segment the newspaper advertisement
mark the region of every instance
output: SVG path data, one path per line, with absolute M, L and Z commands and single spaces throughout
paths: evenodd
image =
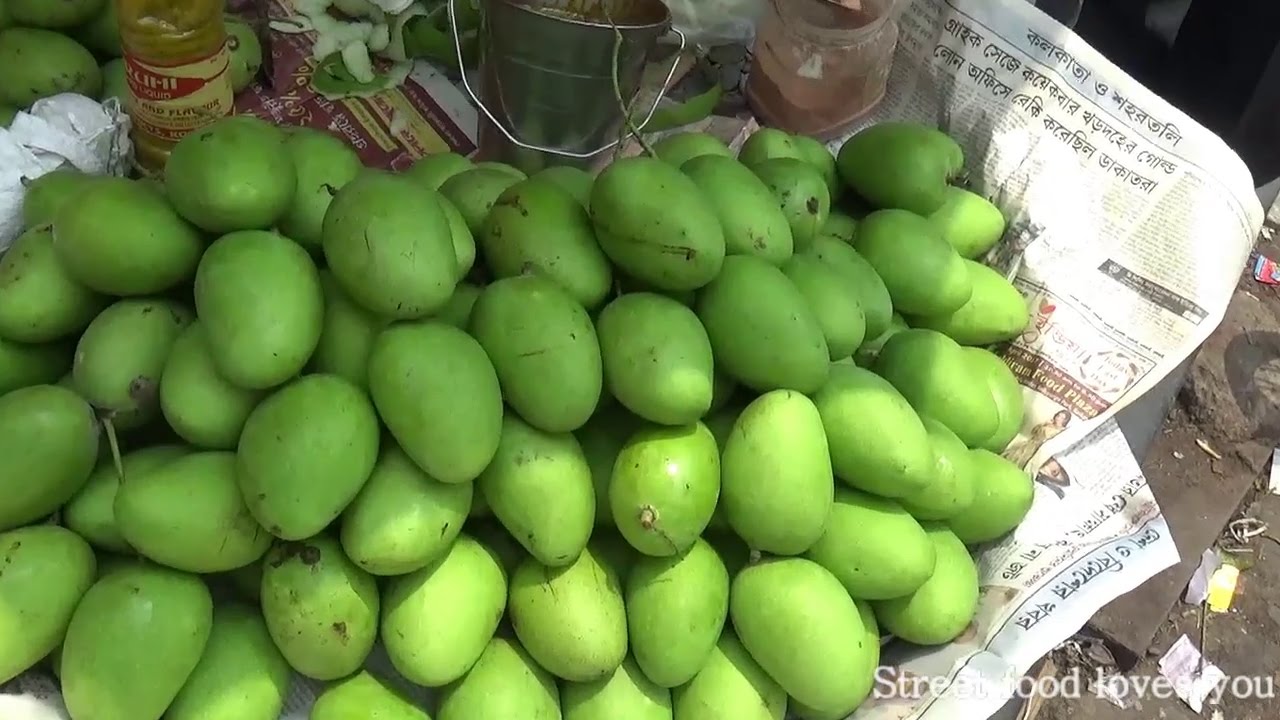
M 1224 142 L 1119 70 L 1079 38 L 1021 0 L 912 0 L 900 21 L 901 33 L 887 97 L 868 122 L 903 118 L 935 123 L 962 142 L 971 186 L 999 205 L 1011 222 L 1006 237 L 984 260 L 1008 275 L 1029 301 L 1032 321 L 1022 335 L 999 350 L 1023 386 L 1028 419 L 1005 455 L 1035 477 L 1036 503 L 1016 533 L 979 553 L 980 610 L 969 630 L 948 647 L 925 649 L 886 644 L 876 694 L 854 714 L 855 720 L 982 720 L 1002 708 L 1032 664 L 1080 629 L 1102 607 L 1178 561 L 1174 539 L 1113 415 L 1177 368 L 1219 324 L 1264 218 L 1248 169 Z
M 888 95 L 866 122 L 909 118 L 941 126 L 965 147 L 970 187 L 997 203 L 1009 219 L 1009 232 L 984 261 L 1008 275 L 1029 300 L 1032 321 L 1022 335 L 999 350 L 1023 385 L 1028 418 L 1005 455 L 1035 477 L 1035 502 L 1027 519 L 1013 535 L 977 553 L 981 586 L 978 614 L 966 633 L 948 646 L 919 649 L 888 641 L 873 696 L 854 713 L 853 720 L 984 720 L 1004 706 L 1031 665 L 1081 628 L 1100 608 L 1179 560 L 1168 526 L 1113 415 L 1174 370 L 1218 325 L 1264 218 L 1247 168 L 1221 140 L 1132 79 L 1067 30 L 1022 0 L 911 0 L 904 11 Z M 403 87 L 368 97 L 334 102 L 307 91 L 304 78 L 314 65 L 297 37 L 275 48 L 275 91 L 254 92 L 239 108 L 283 123 L 333 128 L 361 140 L 365 161 L 400 168 L 425 152 L 474 150 L 477 114 L 462 92 L 431 66 L 419 62 Z M 53 678 L 30 672 L 0 695 L 0 718 L 66 718 Z M 298 677 L 284 719 L 305 719 L 320 685 Z M 376 649 L 369 669 L 397 683 L 384 656 Z M 404 692 L 427 703 L 429 691 L 402 683 Z
M 315 89 L 313 79 L 319 63 L 313 52 L 314 33 L 274 32 L 270 36 L 270 78 L 247 89 L 236 97 L 236 112 L 261 117 L 279 125 L 309 127 L 333 132 L 343 137 L 367 166 L 401 171 L 422 155 L 450 151 L 467 155 L 475 151 L 478 111 L 444 74 L 427 62 L 415 62 L 404 82 L 395 87 L 364 95 L 330 98 Z M 294 14 L 292 0 L 269 0 L 266 5 L 268 18 L 285 27 L 280 21 Z

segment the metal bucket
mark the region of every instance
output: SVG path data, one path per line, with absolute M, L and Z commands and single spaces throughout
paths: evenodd
M 592 166 L 623 139 L 624 114 L 621 105 L 630 106 L 639 88 L 644 67 L 659 38 L 668 31 L 676 33 L 683 51 L 686 37 L 671 26 L 671 15 L 662 0 L 483 0 L 480 38 L 481 60 L 481 92 L 477 95 L 464 75 L 463 84 L 480 111 L 479 157 L 511 164 L 529 173 L 550 165 Z M 678 51 L 661 90 L 636 127 L 642 127 L 651 117 L 674 74 L 680 56 Z M 453 1 L 448 2 L 451 25 L 455 19 Z

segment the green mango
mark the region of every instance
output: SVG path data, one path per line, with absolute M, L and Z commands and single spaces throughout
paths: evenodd
M 592 190 L 590 212 L 600 246 L 621 271 L 660 290 L 674 292 L 694 290 L 708 284 L 720 271 L 726 252 L 724 235 L 717 217 L 696 184 L 676 167 L 658 159 L 640 156 L 619 159 L 608 166 L 597 178 Z
M 759 128 L 746 138 L 738 154 L 738 160 L 749 167 L 755 166 L 765 161 L 778 158 L 803 159 L 803 150 L 796 144 L 795 137 L 783 131 L 773 128 Z
M 8 128 L 21 110 L 20 109 L 0 102 L 0 128 Z M 0 22 L 0 28 L 4 25 Z M 4 19 L 0 17 L 0 21 Z
M 827 435 L 834 475 L 850 487 L 894 499 L 926 491 L 933 481 L 935 461 L 926 429 L 907 399 L 890 382 L 854 364 L 836 363 L 831 366 L 829 381 L 813 397 Z
M 54 525 L 35 525 L 0 533 L 0 624 L 0 683 L 6 683 L 32 667 L 61 644 L 75 608 L 95 579 L 96 562 L 92 549 L 75 533 Z
M 278 720 L 290 692 L 291 674 L 289 666 L 271 639 L 261 615 L 255 609 L 237 604 L 215 606 L 210 635 L 202 656 L 185 684 L 164 715 L 165 720 Z
M 881 349 L 888 339 L 898 332 L 908 329 L 908 325 L 902 316 L 892 312 L 887 330 L 876 337 L 867 339 L 855 354 L 853 359 L 858 366 L 868 368 L 872 366 Z
M 861 196 L 879 208 L 894 208 L 909 211 L 921 216 L 928 216 L 941 208 L 947 199 L 949 183 L 963 168 L 963 151 L 955 141 L 939 130 L 912 122 L 883 122 L 868 127 L 856 133 L 844 142 L 837 156 L 837 165 L 843 181 Z
M 870 264 L 883 280 L 892 300 L 894 309 L 906 315 L 944 315 L 957 311 L 973 296 L 973 280 L 964 261 L 927 220 L 906 210 L 880 210 L 869 215 L 861 221 L 854 247 Z
M 475 479 L 494 457 L 502 429 L 503 401 L 498 375 L 480 343 L 460 329 L 444 323 L 430 321 L 392 325 L 381 333 L 375 341 L 369 357 L 369 390 L 381 419 L 404 450 L 427 473 L 442 483 L 464 483 Z
M 512 413 L 505 413 L 502 422 L 502 432 L 496 456 L 475 482 L 497 518 L 513 537 L 532 555 L 545 565 L 558 567 L 572 563 L 588 542 L 594 523 L 594 492 L 590 468 L 577 440 L 570 433 L 548 433 L 530 426 Z
M 546 168 L 534 174 L 532 178 L 551 183 L 570 194 L 577 202 L 585 208 L 589 208 L 591 190 L 594 183 L 594 176 L 583 169 L 565 165 L 559 165 Z
M 434 191 L 438 191 L 443 183 L 450 178 L 475 167 L 470 160 L 456 153 L 450 152 L 440 152 L 424 156 L 415 161 L 409 168 L 404 171 L 404 175 L 415 181 L 425 188 Z
M 600 313 L 596 323 L 599 335 L 605 382 L 610 392 L 628 410 L 649 421 L 667 425 L 682 425 L 695 422 L 707 413 L 711 405 L 714 386 L 712 348 L 706 332 L 694 311 L 674 300 L 654 293 L 628 293 L 615 298 Z
M 324 293 L 314 261 L 300 245 L 274 232 L 253 230 L 228 233 L 214 242 L 202 257 L 195 279 L 195 305 L 203 327 L 209 355 L 223 378 L 240 387 L 263 390 L 280 385 L 299 374 L 318 345 L 324 322 Z
M 337 541 L 325 536 L 317 536 L 302 541 L 277 543 L 268 553 L 264 561 L 261 591 L 262 614 L 272 640 L 295 671 L 314 680 L 329 681 L 349 675 L 362 667 L 376 641 L 380 603 L 376 580 L 348 561 Z
M 737 720 L 785 720 L 787 709 L 787 696 L 785 691 L 759 666 L 730 629 L 726 628 L 713 649 L 706 663 L 689 683 L 671 691 L 675 720 L 699 720 L 719 717 Z
M 853 244 L 856 238 L 858 221 L 854 218 L 838 210 L 833 209 L 828 216 L 820 231 L 820 235 L 836 239 L 849 245 Z
M 963 258 L 974 259 L 983 255 L 999 242 L 1006 229 L 1006 220 L 999 208 L 982 196 L 959 187 L 948 187 L 944 204 L 929 216 L 929 220 L 939 229 L 943 237 Z
M 704 425 L 696 422 L 685 426 L 648 426 L 631 435 L 619 452 L 608 487 L 608 498 L 615 525 L 629 544 L 645 555 L 664 557 L 682 554 L 692 547 L 708 524 L 715 509 L 720 490 L 720 460 L 715 438 Z
M 237 448 L 239 485 L 254 518 L 272 534 L 286 540 L 303 540 L 325 529 L 355 497 L 372 472 L 378 455 L 380 431 L 377 416 L 371 401 L 358 387 L 333 375 L 307 375 L 277 390 L 258 405 L 247 420 Z
M 73 30 L 69 33 L 87 48 L 96 54 L 112 58 L 120 58 L 123 53 L 116 3 L 109 0 L 105 0 L 99 3 L 100 9 L 92 18 Z
M 631 657 L 627 657 L 620 666 L 608 676 L 587 682 L 565 682 L 561 684 L 562 720 L 672 720 L 671 695 L 669 690 L 659 686 L 645 676 Z
M 1008 460 L 990 451 L 981 448 L 970 451 L 975 492 L 973 503 L 946 521 L 950 529 L 965 545 L 976 545 L 997 540 L 1015 529 L 1030 510 L 1034 497 L 1034 485 L 1030 477 L 1024 470 Z
M 812 401 L 797 391 L 775 390 L 762 395 L 750 403 L 737 419 L 723 449 L 721 502 L 729 525 L 752 549 L 779 555 L 794 555 L 802 553 L 821 537 L 832 507 L 834 487 L 831 459 L 820 413 Z
M 482 161 L 475 163 L 475 167 L 482 169 L 486 169 L 504 173 L 518 180 L 524 180 L 528 177 L 525 172 L 509 164 L 495 161 Z
M 613 288 L 613 275 L 609 261 L 597 243 L 587 211 L 569 194 L 553 184 L 542 180 L 533 179 L 520 182 L 507 189 L 495 200 L 481 231 L 477 236 L 488 267 L 499 278 L 535 272 L 556 283 L 587 309 L 591 309 L 601 304 Z
M 446 217 L 448 223 L 457 266 L 457 273 L 460 280 L 469 274 L 475 262 L 477 250 L 475 238 L 469 228 L 464 217 L 454 204 L 437 193 L 435 197 Z
M 472 503 L 473 490 L 470 482 L 448 484 L 440 482 L 423 471 L 394 443 L 384 443 L 371 475 L 356 497 L 343 513 L 340 538 L 344 551 L 357 566 L 374 575 L 403 575 L 427 566 L 446 554 L 461 530 Z
M 737 393 L 738 387 L 736 382 L 729 376 L 721 372 L 713 371 L 713 388 L 711 405 L 708 412 L 711 413 L 716 411 L 733 401 Z
M 326 213 L 322 233 L 324 254 L 334 278 L 352 300 L 376 314 L 390 318 L 411 319 L 430 315 L 447 302 L 457 282 L 457 260 L 447 214 L 430 196 L 424 198 L 421 188 L 407 178 L 378 171 L 367 170 L 338 191 Z M 371 236 L 377 236 L 377 243 L 368 242 Z
M 998 429 L 1000 420 L 993 396 L 986 382 L 979 382 L 974 369 L 960 345 L 941 333 L 924 329 L 909 329 L 896 334 L 887 341 L 881 350 L 872 369 L 891 383 L 922 417 L 930 417 L 947 426 L 969 447 L 975 447 L 990 439 Z
M 677 301 L 681 304 L 691 308 L 694 306 L 697 294 L 695 290 L 681 291 L 668 291 L 620 272 L 615 271 L 615 295 L 644 292 L 663 295 Z
M 929 418 L 922 418 L 935 458 L 935 471 L 933 480 L 924 490 L 913 492 L 901 499 L 901 504 L 912 516 L 923 521 L 945 520 L 962 512 L 973 502 L 975 495 L 975 484 L 974 469 L 970 451 L 956 435 L 944 425 Z
M 561 720 L 559 695 L 555 679 L 538 665 L 517 642 L 501 637 L 494 637 L 468 674 L 459 681 L 446 687 L 441 694 L 436 720 L 491 720 L 498 718 L 529 720 Z
M 315 350 L 311 359 L 312 369 L 316 372 L 337 375 L 360 387 L 368 387 L 368 356 L 377 337 L 388 324 L 388 320 L 374 314 L 352 301 L 338 285 L 329 270 L 319 270 L 319 278 L 325 301 L 322 330 Z
M 613 526 L 614 522 L 608 494 L 616 459 L 629 438 L 639 426 L 639 421 L 628 413 L 616 407 L 599 409 L 584 426 L 575 431 L 575 436 L 579 443 L 590 469 L 595 493 L 596 526 Z
M 822 537 L 805 553 L 805 557 L 823 567 L 839 580 L 852 598 L 869 600 L 888 599 L 908 594 L 919 588 L 933 573 L 936 559 L 934 546 L 920 524 L 895 501 L 846 488 L 836 489 L 834 506 Z
M 590 318 L 583 306 L 551 281 L 538 275 L 523 275 L 499 280 L 484 288 L 473 309 L 469 330 L 488 354 L 500 380 L 503 398 L 525 421 L 546 432 L 568 432 L 582 426 L 594 411 L 599 401 L 603 382 L 600 344 Z M 548 344 L 548 338 L 557 338 L 554 344 Z
M 640 556 L 635 550 L 615 528 L 603 527 L 598 527 L 593 533 L 588 545 L 597 559 L 610 568 L 618 575 L 620 582 L 624 581 Z
M 120 300 L 106 308 L 90 323 L 77 344 L 72 372 L 75 389 L 98 410 L 107 413 L 117 429 L 132 429 L 142 426 L 159 415 L 158 389 L 165 363 L 177 338 L 193 319 L 189 309 L 169 300 L 137 298 Z
M 760 392 L 781 388 L 787 388 L 807 393 L 817 390 L 825 382 L 829 363 L 829 351 L 821 327 L 802 294 L 780 269 L 757 257 L 740 255 L 726 258 L 722 271 L 698 296 L 696 311 L 706 330 L 719 368 L 740 383 Z
M 64 34 L 52 30 L 29 27 L 12 27 L 0 31 L 0 103 L 25 109 L 40 99 L 63 93 L 76 93 L 95 99 L 100 95 L 102 84 L 101 72 L 93 55 L 83 46 Z M 82 4 L 78 2 L 53 5 L 35 0 L 19 0 L 31 7 L 45 9 Z
M 15 25 L 32 28 L 44 28 L 56 30 L 63 30 L 71 28 L 89 20 L 99 13 L 105 0 L 73 0 L 52 4 L 38 0 L 6 0 L 7 13 L 12 19 Z
M 992 395 L 999 418 L 996 431 L 979 446 L 997 454 L 1003 452 L 1021 429 L 1024 418 L 1024 404 L 1022 388 L 1009 366 L 1002 358 L 987 350 L 980 348 L 965 348 L 964 352 L 976 374 L 984 379 Z
M 819 171 L 803 160 L 792 158 L 775 158 L 751 165 L 751 169 L 763 182 L 775 196 L 775 200 L 789 224 L 795 250 L 800 251 L 808 249 L 824 224 L 830 211 L 831 199 L 830 192 Z
M 230 54 L 228 70 L 231 82 L 232 91 L 237 94 L 249 87 L 256 77 L 263 63 L 263 47 L 254 28 L 246 20 L 234 15 L 226 14 L 223 19 L 227 38 L 227 48 Z
M 197 666 L 211 633 L 213 605 L 209 590 L 199 577 L 167 568 L 141 563 L 124 566 L 101 577 L 85 594 L 70 620 L 62 650 L 61 685 L 65 705 L 72 717 L 100 720 L 159 720 Z
M 95 183 L 101 176 L 86 174 L 72 166 L 63 166 L 30 180 L 24 180 L 25 192 L 22 205 L 23 228 L 27 229 L 53 222 L 59 210 L 66 205 L 80 193 Z
M 61 510 L 63 524 L 91 543 L 97 549 L 118 553 L 132 553 L 133 549 L 121 534 L 116 521 L 114 505 L 120 482 L 120 474 L 112 459 L 105 459 L 94 469 L 83 487 Z M 127 482 L 147 474 L 188 454 L 190 449 L 180 445 L 159 445 L 125 453 L 121 459 L 121 466 Z
M 508 171 L 478 166 L 453 175 L 444 181 L 439 187 L 438 193 L 452 203 L 460 212 L 473 236 L 479 236 L 483 233 L 485 220 L 498 197 L 510 187 L 523 180 Z
M 35 345 L 13 342 L 0 336 L 0 396 L 21 388 L 37 385 L 55 383 L 69 371 L 72 363 L 72 349 L 67 343 L 50 343 Z
M 225 379 L 216 366 L 202 321 L 197 320 L 187 327 L 174 342 L 161 374 L 159 384 L 159 402 L 162 413 L 169 426 L 182 438 L 193 445 L 211 449 L 235 449 L 246 419 L 265 393 L 238 387 Z
M 439 687 L 460 680 L 479 659 L 496 631 L 506 606 L 507 588 L 505 573 L 497 555 L 466 535 L 460 537 L 440 560 L 413 573 L 392 578 L 386 586 L 383 596 L 381 636 L 389 658 L 399 674 L 417 685 Z
M 799 158 L 818 170 L 828 188 L 830 198 L 833 203 L 839 198 L 843 191 L 843 185 L 838 172 L 835 156 L 831 153 L 825 144 L 813 138 L 802 135 L 792 135 L 792 142 L 799 154 Z
M 711 545 L 700 539 L 685 552 L 677 556 L 659 558 L 641 557 L 637 559 L 626 580 L 624 602 L 626 608 L 631 652 L 644 675 L 661 688 L 673 688 L 690 682 L 705 665 L 719 639 L 728 615 L 730 578 L 723 562 Z
M 101 66 L 103 81 L 102 93 L 100 100 L 104 102 L 111 98 L 116 98 L 122 110 L 127 109 L 130 97 L 127 78 L 127 66 L 122 58 L 115 58 L 108 61 Z
M 800 558 L 771 558 L 744 568 L 733 581 L 730 596 L 730 614 L 735 631 L 747 651 L 790 697 L 822 714 L 848 716 L 868 697 L 875 681 L 879 657 L 879 643 L 871 639 L 859 609 L 836 577 L 814 562 Z
M 963 345 L 974 346 L 990 345 L 1016 338 L 1026 329 L 1031 319 L 1026 297 L 1002 275 L 991 268 L 971 260 L 964 260 L 973 288 L 971 298 L 953 313 L 909 318 L 911 326 L 938 330 Z
M 185 136 L 173 147 L 166 164 L 164 177 L 166 194 L 178 214 L 209 233 L 227 233 L 240 230 L 267 230 L 281 220 L 290 209 L 296 196 L 298 175 L 286 142 L 289 136 L 279 127 L 251 115 L 235 115 L 217 121 Z
M 367 720 L 431 720 L 426 711 L 419 708 L 408 698 L 389 683 L 365 671 L 360 671 L 327 687 L 317 698 L 309 714 L 309 720 L 346 720 L 357 717 Z
M 682 168 L 686 162 L 693 158 L 710 155 L 733 159 L 733 155 L 725 143 L 715 136 L 705 132 L 690 131 L 670 134 L 652 144 L 652 151 L 657 158 L 677 168 Z
M 830 358 L 834 360 L 850 357 L 862 343 L 866 334 L 866 317 L 862 309 L 860 292 L 835 265 L 824 261 L 815 254 L 803 253 L 792 257 L 783 267 L 783 271 L 805 298 L 816 318 L 825 338 Z
M 979 594 L 979 579 L 975 564 L 964 544 L 943 525 L 927 525 L 925 529 L 935 547 L 936 563 L 934 572 L 920 588 L 906 596 L 872 603 L 877 621 L 883 630 L 913 644 L 925 646 L 945 645 L 961 635 L 969 626 L 977 609 Z
M 512 625 L 520 642 L 538 664 L 561 679 L 573 682 L 586 682 L 608 676 L 620 666 L 627 653 L 627 621 L 620 580 L 614 570 L 597 558 L 589 547 L 567 566 L 554 568 L 542 564 L 533 558 L 526 559 L 513 574 L 510 583 L 508 607 Z
M 847 284 L 858 293 L 859 304 L 863 311 L 865 326 L 864 341 L 877 338 L 887 331 L 892 323 L 893 307 L 889 291 L 884 282 L 869 262 L 848 244 L 834 237 L 824 235 L 816 238 L 808 252 L 818 257 L 836 269 Z
M 119 554 L 108 552 L 98 552 L 97 557 L 97 570 L 95 582 L 102 579 L 119 570 L 136 567 L 153 567 L 152 563 L 135 554 Z M 61 647 L 58 649 L 58 665 L 61 666 Z
M 68 274 L 87 287 L 105 294 L 123 296 L 149 295 L 167 290 L 192 278 L 204 249 L 204 242 L 198 231 L 176 214 L 165 199 L 142 182 L 104 176 L 74 195 L 75 201 L 61 207 L 54 219 L 55 249 L 59 260 Z
M 730 157 L 714 154 L 707 154 L 692 158 L 679 167 L 697 186 L 720 222 L 728 255 L 745 254 L 756 255 L 776 265 L 784 263 L 793 253 L 794 245 L 791 226 L 770 187 L 746 166 Z
M 311 251 L 321 251 L 323 220 L 336 192 L 354 179 L 364 167 L 355 150 L 341 138 L 326 131 L 303 127 L 291 129 L 284 142 L 284 147 L 291 161 L 296 177 L 293 196 L 287 210 L 279 219 L 277 227 L 280 232 Z
M 271 545 L 272 538 L 250 515 L 237 485 L 235 453 L 226 451 L 190 453 L 127 479 L 118 486 L 113 506 L 117 529 L 126 542 L 144 556 L 168 567 L 203 574 L 227 571 L 249 564 L 261 558 Z
M 464 282 L 460 282 L 447 303 L 433 317 L 437 320 L 465 330 L 469 327 L 472 313 L 476 301 L 480 296 L 481 288 L 475 285 Z
M 497 520 L 491 517 L 477 517 L 473 515 L 464 526 L 464 530 L 498 558 L 507 577 L 509 577 L 527 556 L 526 551 L 505 529 Z M 483 497 L 480 493 L 476 492 L 473 497 Z

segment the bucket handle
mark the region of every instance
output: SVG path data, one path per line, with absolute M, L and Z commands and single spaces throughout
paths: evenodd
M 593 157 L 618 145 L 622 139 L 616 139 L 591 152 L 581 153 L 526 143 L 515 136 L 494 114 L 472 88 L 467 78 L 456 18 L 456 13 L 454 3 L 458 0 L 446 0 L 447 12 L 452 36 L 464 87 L 471 99 L 490 122 L 501 131 L 508 141 L 524 149 L 534 151 L 578 159 L 585 159 Z M 679 45 L 674 59 L 661 88 L 644 118 L 636 127 L 643 128 L 651 120 L 666 92 L 674 76 L 687 43 L 685 34 L 672 25 L 669 29 L 679 37 Z

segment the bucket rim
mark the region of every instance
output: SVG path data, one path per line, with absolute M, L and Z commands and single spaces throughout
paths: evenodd
M 513 10 L 542 18 L 551 19 L 585 28 L 611 30 L 616 27 L 619 31 L 653 30 L 670 26 L 672 22 L 672 16 L 669 7 L 661 0 L 646 0 L 646 4 L 651 4 L 661 11 L 661 17 L 657 21 L 642 23 L 628 23 L 624 21 L 611 24 L 607 22 L 575 17 L 567 13 L 562 15 L 545 12 L 556 8 L 534 6 L 527 0 L 490 0 L 507 6 Z

